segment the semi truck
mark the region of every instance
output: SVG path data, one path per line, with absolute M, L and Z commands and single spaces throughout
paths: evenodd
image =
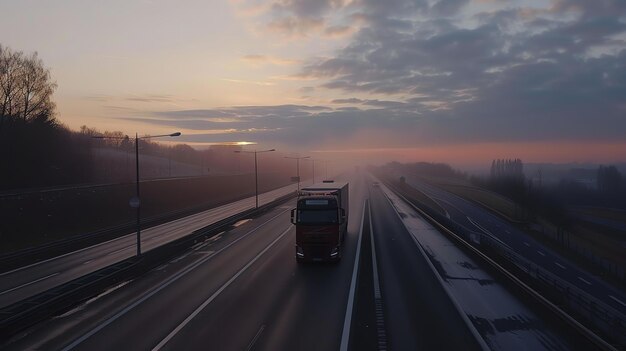
M 341 259 L 343 243 L 347 229 L 349 210 L 349 184 L 345 182 L 337 182 L 330 180 L 326 180 L 321 183 L 302 188 L 298 195 L 296 208 L 291 210 L 291 221 L 296 227 L 296 244 L 295 249 L 296 259 L 299 263 L 304 262 L 329 261 L 337 262 Z

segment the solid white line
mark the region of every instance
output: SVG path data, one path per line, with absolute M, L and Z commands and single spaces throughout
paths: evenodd
M 246 350 L 246 351 L 250 351 L 251 350 L 265 328 L 265 326 L 263 323 L 260 328 L 253 338 Z
M 592 285 L 592 283 L 588 281 L 581 277 L 578 277 L 578 279 L 589 285 Z
M 561 264 L 557 262 L 555 262 L 555 266 L 556 265 L 561 268 L 564 269 L 566 269 L 566 267 Z
M 242 274 L 251 266 L 277 242 L 285 236 L 292 228 L 291 224 L 290 226 L 260 252 L 215 292 L 183 321 L 152 349 L 153 351 L 161 349 L 193 319 L 228 287 Z
M 431 261 L 421 244 L 408 226 L 405 221 L 400 215 L 398 210 L 393 203 L 389 195 L 392 194 L 414 211 L 409 202 L 397 196 L 385 186 L 386 191 L 382 191 L 389 204 L 394 211 L 407 232 L 417 247 L 420 253 L 426 261 L 433 274 L 438 281 L 460 316 L 463 320 L 469 330 L 472 334 L 482 350 L 486 351 L 490 349 L 483 338 L 477 330 L 475 325 L 470 321 L 467 313 L 462 307 Z M 424 220 L 420 214 L 420 218 Z
M 49 278 L 57 275 L 61 273 L 59 272 L 46 276 L 22 285 L 0 292 L 0 295 L 2 295 L 19 289 L 36 283 Z
M 474 226 L 480 230 L 485 234 L 489 235 L 490 237 L 498 242 L 505 247 L 510 249 L 510 247 L 504 242 L 500 239 L 494 235 L 489 231 L 473 220 L 468 216 L 466 216 L 466 217 L 470 223 L 471 222 Z
M 361 247 L 361 243 L 364 219 L 365 213 L 365 208 L 368 201 L 364 201 L 362 217 L 360 226 L 359 235 L 357 242 L 357 249 L 354 264 L 350 287 L 348 302 L 346 308 L 341 341 L 340 347 L 340 351 L 347 351 L 348 349 L 351 326 L 351 322 L 353 311 L 356 287 L 356 283 L 359 267 L 359 263 Z
M 611 295 L 609 295 L 609 297 L 618 303 L 625 307 L 626 307 L 626 303 L 625 303 L 617 298 Z
M 266 224 L 272 221 L 288 211 L 285 210 L 249 231 L 245 234 L 214 253 L 199 260 L 182 271 L 178 273 L 153 290 L 145 294 L 134 302 L 106 320 L 102 323 L 62 349 L 64 351 L 70 350 L 72 349 L 104 328 L 134 308 L 159 292 L 196 268 L 202 264 L 224 251 L 251 234 Z
M 537 253 L 540 254 L 540 255 L 545 257 L 546 256 L 545 253 L 544 253 L 541 251 L 537 250 Z

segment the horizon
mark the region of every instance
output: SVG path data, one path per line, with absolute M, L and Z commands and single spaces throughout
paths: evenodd
M 247 141 L 292 152 L 304 152 L 381 160 L 446 162 L 457 167 L 476 167 L 497 158 L 521 158 L 526 163 L 617 163 L 626 161 L 625 120 L 626 104 L 626 36 L 626 5 L 611 1 L 595 4 L 571 0 L 414 2 L 398 0 L 384 7 L 367 0 L 306 2 L 233 0 L 207 3 L 196 1 L 180 6 L 168 1 L 141 1 L 91 4 L 69 1 L 32 5 L 27 1 L 5 1 L 0 7 L 0 45 L 28 54 L 37 52 L 59 86 L 54 96 L 59 121 L 75 131 L 83 125 L 101 130 L 154 134 L 180 131 L 184 134 L 174 142 L 198 148 L 217 143 Z M 10 30 L 19 24 L 23 31 Z

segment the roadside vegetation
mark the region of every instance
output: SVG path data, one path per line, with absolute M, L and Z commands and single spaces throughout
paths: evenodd
M 0 252 L 12 251 L 134 221 L 134 211 L 127 202 L 135 195 L 135 140 L 118 131 L 100 131 L 84 126 L 77 130 L 71 130 L 58 119 L 53 96 L 57 86 L 50 71 L 36 53 L 29 54 L 0 45 L 0 211 L 2 218 L 0 225 Z M 189 208 L 213 206 L 254 195 L 254 158 L 248 154 L 237 154 L 233 152 L 243 148 L 239 145 L 223 145 L 213 148 L 199 150 L 185 144 L 167 145 L 140 139 L 139 143 L 142 196 L 142 217 L 158 216 L 173 211 Z M 278 152 L 262 157 L 259 163 L 259 190 L 263 192 L 290 184 L 290 176 L 295 174 L 294 164 L 283 159 L 283 155 Z M 310 178 L 310 167 L 302 166 L 301 172 L 304 179 Z M 105 136 L 111 139 L 94 139 L 93 136 Z

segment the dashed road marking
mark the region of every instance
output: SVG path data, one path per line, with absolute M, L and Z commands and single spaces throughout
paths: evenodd
M 528 242 L 524 242 L 524 246 L 525 245 L 528 247 L 530 247 L 530 244 Z
M 541 251 L 537 250 L 537 253 L 540 254 L 540 255 L 545 257 L 546 256 L 545 253 L 544 253 Z
M 581 277 L 578 277 L 578 279 L 585 283 L 589 285 L 592 285 L 592 283 Z
M 561 264 L 557 262 L 555 262 L 555 266 L 556 265 L 561 268 L 564 269 L 566 269 L 566 267 Z
M 380 351 L 387 350 L 387 340 L 383 307 L 383 302 L 381 294 L 378 271 L 376 254 L 372 222 L 371 209 L 368 205 L 369 217 L 369 223 L 372 257 L 373 278 L 374 288 L 375 316 L 376 321 L 377 337 L 378 350 Z

